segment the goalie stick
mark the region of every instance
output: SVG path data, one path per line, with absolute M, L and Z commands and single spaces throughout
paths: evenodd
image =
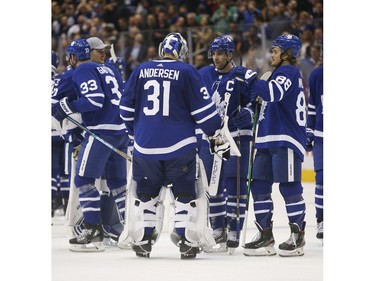
M 241 239 L 241 246 L 244 247 L 245 245 L 246 236 L 248 220 L 248 211 L 250 199 L 251 182 L 253 165 L 255 150 L 255 144 L 256 140 L 258 123 L 259 119 L 260 103 L 256 100 L 255 109 L 253 120 L 253 125 L 252 129 L 253 135 L 253 139 L 251 143 L 250 152 L 249 162 L 248 181 L 248 189 L 246 205 L 245 212 L 244 222 L 242 230 L 242 234 L 240 235 Z M 259 78 L 262 80 L 268 80 L 272 73 L 271 71 L 267 71 Z
M 227 112 L 229 101 L 231 94 L 226 92 L 224 96 L 224 107 L 225 105 L 224 112 L 224 121 L 222 129 L 220 130 L 220 134 L 225 140 L 229 142 L 230 146 L 230 151 L 231 155 L 242 156 L 228 128 L 228 121 L 229 117 L 227 116 Z M 216 195 L 217 193 L 223 159 L 215 153 L 214 156 L 210 181 L 209 188 L 209 195 L 212 196 Z
M 95 138 L 95 139 L 99 141 L 106 146 L 126 159 L 131 162 L 131 157 L 119 149 L 110 144 L 101 138 L 90 130 L 74 119 L 68 115 L 66 118 L 70 121 L 76 125 L 81 129 L 85 131 Z

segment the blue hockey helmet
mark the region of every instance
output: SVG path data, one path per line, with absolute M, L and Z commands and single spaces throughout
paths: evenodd
M 217 37 L 211 42 L 208 51 L 208 58 L 212 58 L 214 50 L 215 51 L 222 51 L 226 53 L 228 55 L 231 51 L 233 54 L 235 50 L 235 46 L 233 40 L 228 37 Z
M 53 67 L 57 68 L 59 64 L 59 59 L 57 53 L 54 51 L 52 51 L 52 61 L 51 63 Z
M 293 57 L 297 58 L 302 45 L 301 41 L 300 40 L 297 36 L 290 34 L 286 34 L 288 35 L 281 35 L 276 38 L 272 43 L 270 47 L 270 53 L 275 46 L 279 47 L 283 53 L 289 49 L 290 49 Z
M 67 52 L 68 56 L 72 55 L 76 56 L 78 60 L 86 60 L 91 58 L 91 49 L 89 44 L 86 39 L 80 39 L 72 42 L 71 43 L 67 48 Z
M 159 56 L 164 58 L 164 54 L 168 53 L 173 55 L 178 59 L 182 58 L 183 59 L 187 57 L 188 52 L 188 48 L 186 40 L 184 39 L 180 33 L 169 33 L 165 38 L 159 45 Z

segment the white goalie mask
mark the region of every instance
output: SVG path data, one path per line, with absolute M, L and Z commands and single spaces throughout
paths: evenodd
M 183 59 L 187 57 L 188 53 L 188 49 L 186 41 L 182 36 L 180 33 L 169 33 L 165 38 L 159 45 L 159 56 L 163 58 L 165 53 L 173 54 L 176 58 L 177 59 Z

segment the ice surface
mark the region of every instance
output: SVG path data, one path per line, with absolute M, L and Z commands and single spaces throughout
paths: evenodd
M 281 257 L 277 255 L 270 257 L 244 257 L 242 248 L 238 248 L 233 256 L 226 253 L 218 253 L 212 254 L 200 253 L 195 260 L 181 260 L 178 248 L 171 242 L 165 225 L 159 241 L 154 245 L 149 259 L 138 258 L 132 250 L 125 250 L 114 247 L 107 247 L 105 252 L 93 253 L 76 253 L 68 250 L 68 240 L 65 234 L 64 221 L 63 217 L 56 216 L 53 220 L 52 231 L 52 281 L 75 281 L 86 280 L 90 281 L 117 280 L 131 281 L 156 280 L 166 280 L 191 281 L 195 280 L 216 281 L 226 280 L 283 281 L 323 281 L 323 246 L 320 240 L 316 239 L 316 228 L 314 198 L 314 183 L 304 183 L 304 197 L 306 204 L 306 246 L 304 247 L 305 255 L 300 257 Z M 276 242 L 276 250 L 278 250 L 278 245 L 288 239 L 290 232 L 283 200 L 276 184 L 273 188 L 274 212 L 274 235 Z M 249 242 L 257 232 L 254 223 L 254 215 L 252 211 L 252 205 L 250 205 L 246 241 Z

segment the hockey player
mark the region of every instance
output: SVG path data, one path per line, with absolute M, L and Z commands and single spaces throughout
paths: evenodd
M 53 218 L 55 211 L 61 207 L 65 213 L 68 202 L 69 194 L 69 179 L 67 171 L 65 169 L 65 148 L 64 133 L 66 132 L 52 128 L 52 133 L 51 158 L 52 162 L 51 164 L 52 172 L 51 177 L 52 197 L 52 201 L 51 212 Z M 56 93 L 56 87 L 62 77 L 59 75 L 57 70 L 59 63 L 58 54 L 54 51 L 52 51 L 52 64 L 51 68 L 52 82 L 52 94 L 55 95 Z
M 136 184 L 135 199 L 129 203 L 129 207 L 136 215 L 129 217 L 129 225 L 140 226 L 134 239 L 133 249 L 139 257 L 149 257 L 153 245 L 157 240 L 161 230 L 158 226 L 158 216 L 160 212 L 158 208 L 159 193 L 167 187 L 172 193 L 175 200 L 175 206 L 174 229 L 171 238 L 179 248 L 182 259 L 195 258 L 200 249 L 198 241 L 187 235 L 197 228 L 194 222 L 198 217 L 204 215 L 198 212 L 199 208 L 195 186 L 195 180 L 197 167 L 197 140 L 195 134 L 197 123 L 208 136 L 213 136 L 221 125 L 221 119 L 201 77 L 194 67 L 179 60 L 186 57 L 188 50 L 185 39 L 178 33 L 169 33 L 159 46 L 159 54 L 162 59 L 149 61 L 142 64 L 134 70 L 125 85 L 125 92 L 120 105 L 121 113 L 130 135 L 134 136 L 134 147 L 132 163 L 132 178 Z M 132 184 L 129 192 L 132 193 Z
M 106 186 L 106 179 L 102 178 L 101 182 L 101 187 L 99 188 L 101 192 L 101 209 L 103 228 L 105 232 L 104 236 L 109 239 L 104 241 L 109 243 L 111 245 L 115 245 L 120 235 L 123 230 L 123 225 L 125 218 L 125 200 L 123 200 L 116 205 L 113 194 L 111 194 Z M 110 45 L 103 42 L 100 38 L 96 37 L 91 37 L 87 39 L 91 49 L 91 61 L 96 63 L 103 64 L 111 69 L 115 75 L 120 89 L 119 90 L 122 94 L 123 90 L 124 82 L 120 72 L 116 65 L 112 63 L 108 63 L 106 59 L 109 53 Z M 127 139 L 126 144 L 130 143 L 130 139 Z M 117 206 L 121 206 L 118 209 Z
M 121 94 L 115 75 L 111 69 L 101 64 L 90 62 L 91 52 L 90 44 L 84 39 L 73 41 L 67 48 L 70 63 L 74 68 L 72 79 L 78 98 L 74 100 L 64 98 L 52 107 L 52 115 L 59 121 L 64 120 L 67 116 L 77 112 L 81 113 L 83 125 L 102 139 L 121 150 L 125 150 L 127 137 L 124 125 L 119 115 L 119 101 Z M 101 220 L 100 195 L 94 184 L 96 180 L 104 174 L 107 181 L 107 185 L 113 195 L 116 202 L 122 202 L 125 196 L 126 174 L 126 159 L 122 157 L 96 139 L 90 134 L 86 134 L 81 144 L 74 181 L 75 185 L 79 191 L 79 199 L 85 222 L 85 228 L 82 235 L 69 240 L 71 251 L 105 251 L 103 244 L 103 232 Z
M 112 65 L 119 71 L 121 76 L 124 81 L 125 79 L 125 62 L 123 58 L 119 56 L 115 57 L 109 57 L 105 62 L 105 64 L 109 66 Z
M 263 100 L 260 111 L 259 124 L 255 147 L 257 151 L 255 156 L 251 184 L 251 191 L 254 202 L 253 206 L 256 219 L 255 223 L 259 231 L 252 242 L 245 244 L 244 254 L 248 256 L 275 255 L 274 240 L 272 229 L 273 203 L 271 195 L 273 183 L 279 183 L 279 189 L 284 199 L 291 232 L 290 238 L 283 243 L 279 245 L 279 256 L 299 256 L 304 254 L 303 248 L 305 244 L 305 214 L 306 208 L 303 196 L 303 188 L 301 182 L 301 171 L 305 153 L 306 137 L 306 103 L 301 76 L 295 64 L 301 45 L 300 39 L 292 34 L 278 36 L 272 43 L 270 48 L 271 56 L 271 65 L 275 68 L 270 78 L 266 81 L 260 80 L 255 77 L 252 70 L 242 67 L 235 68 L 235 75 L 246 81 L 252 88 L 251 95 L 257 95 Z
M 308 105 L 307 128 L 307 151 L 313 151 L 314 170 L 316 174 L 315 179 L 316 184 L 315 189 L 315 205 L 317 224 L 317 232 L 316 237 L 319 239 L 323 239 L 323 66 L 320 66 L 312 71 L 309 78 L 310 92 Z
M 233 60 L 235 53 L 235 47 L 233 42 L 230 38 L 224 37 L 218 37 L 209 44 L 208 57 L 213 59 L 214 66 L 206 66 L 199 70 L 200 74 L 204 77 L 209 93 L 219 109 L 227 91 L 231 94 L 228 107 L 227 113 L 229 117 L 228 127 L 235 141 L 240 144 L 241 157 L 231 155 L 228 161 L 223 161 L 217 194 L 210 197 L 210 220 L 213 231 L 213 235 L 219 246 L 212 249 L 203 249 L 208 252 L 215 251 L 226 251 L 228 246 L 231 252 L 239 246 L 239 235 L 243 225 L 247 195 L 247 179 L 249 163 L 250 143 L 252 139 L 252 123 L 253 111 L 249 97 L 246 93 L 250 91 L 246 83 L 242 83 L 232 78 L 231 73 L 235 67 Z M 202 142 L 200 156 L 204 163 L 209 182 L 210 181 L 213 164 L 213 157 L 209 152 L 209 144 L 206 142 Z

